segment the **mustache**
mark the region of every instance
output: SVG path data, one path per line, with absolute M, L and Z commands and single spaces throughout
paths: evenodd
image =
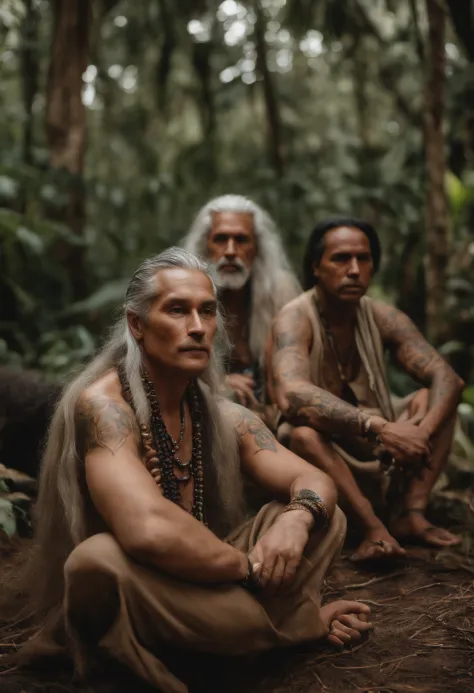
M 235 258 L 232 260 L 226 259 L 228 258 L 223 257 L 215 264 L 215 268 L 218 272 L 223 266 L 233 266 L 242 271 L 245 271 L 246 267 L 242 260 L 239 258 Z

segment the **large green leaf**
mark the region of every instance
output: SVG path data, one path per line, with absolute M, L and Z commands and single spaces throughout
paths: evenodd
M 79 315 L 94 312 L 99 312 L 115 306 L 124 300 L 125 296 L 125 292 L 129 281 L 121 278 L 120 280 L 111 281 L 107 283 L 89 297 L 84 300 L 73 304 L 63 311 L 63 316 Z
M 41 255 L 44 250 L 44 243 L 41 237 L 36 233 L 30 229 L 22 225 L 18 227 L 16 231 L 16 235 L 20 242 L 34 254 Z
M 473 407 L 474 407 L 474 386 L 472 385 L 470 386 L 465 388 L 462 396 L 463 402 L 465 402 Z
M 0 529 L 3 530 L 8 537 L 12 537 L 16 531 L 16 520 L 14 512 L 12 503 L 10 501 L 0 497 Z

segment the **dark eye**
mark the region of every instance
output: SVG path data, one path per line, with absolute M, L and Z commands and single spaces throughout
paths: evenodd
M 184 308 L 181 306 L 177 305 L 175 306 L 171 306 L 168 310 L 169 313 L 176 314 L 183 314 L 184 312 Z
M 216 234 L 214 237 L 214 243 L 219 244 L 223 244 L 227 243 L 227 236 L 223 234 Z
M 212 306 L 206 306 L 208 307 L 203 307 L 200 312 L 207 317 L 212 317 L 216 315 L 216 308 Z
M 240 234 L 235 237 L 236 244 L 237 242 L 239 245 L 243 245 L 249 243 L 250 240 L 247 235 Z

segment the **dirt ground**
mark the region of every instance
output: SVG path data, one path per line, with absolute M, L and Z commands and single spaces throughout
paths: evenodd
M 193 693 L 364 693 L 474 693 L 474 562 L 461 553 L 411 548 L 406 560 L 381 570 L 356 570 L 346 557 L 342 557 L 325 585 L 325 602 L 342 597 L 363 600 L 372 607 L 375 630 L 365 642 L 346 652 L 335 652 L 325 648 L 308 647 L 292 651 L 274 652 L 255 660 L 226 660 L 211 658 L 197 661 L 194 656 L 182 655 L 177 665 Z M 105 665 L 100 676 L 88 685 L 71 684 L 71 673 L 61 668 L 33 674 L 6 669 L 6 660 L 12 646 L 4 636 L 0 644 L 0 693 L 149 693 L 150 689 L 121 671 L 114 670 L 110 664 Z

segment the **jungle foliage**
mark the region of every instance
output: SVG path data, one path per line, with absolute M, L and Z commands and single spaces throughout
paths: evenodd
M 223 0 L 148 0 L 139 3 L 128 0 L 9 0 L 0 7 L 0 245 L 1 252 L 0 363 L 16 363 L 64 375 L 91 355 L 122 296 L 126 278 L 141 259 L 179 241 L 199 207 L 214 194 L 234 192 L 250 195 L 275 217 L 295 266 L 299 265 L 306 237 L 316 221 L 331 213 L 349 213 L 367 218 L 376 225 L 383 239 L 384 260 L 373 291 L 405 309 L 451 361 L 467 382 L 474 382 L 472 336 L 474 325 L 474 125 L 473 18 L 470 0 L 441 3 L 436 0 Z M 399 377 L 393 385 L 401 393 L 409 386 Z M 466 389 L 466 404 L 474 404 L 473 387 Z

